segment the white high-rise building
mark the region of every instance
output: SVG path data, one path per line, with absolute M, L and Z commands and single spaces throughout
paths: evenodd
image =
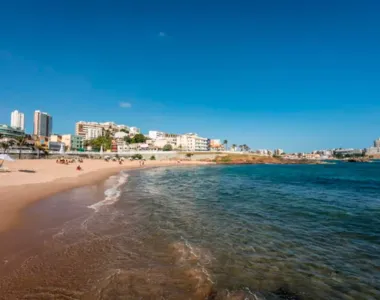
M 11 113 L 11 127 L 23 130 L 25 130 L 24 114 L 20 112 L 17 110 L 16 110 Z

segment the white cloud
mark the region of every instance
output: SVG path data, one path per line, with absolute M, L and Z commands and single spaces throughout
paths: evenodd
M 131 103 L 127 102 L 120 102 L 119 105 L 121 108 L 131 108 L 132 107 Z
M 162 32 L 159 32 L 158 36 L 161 37 L 165 37 L 168 35 L 166 33 L 161 31 Z

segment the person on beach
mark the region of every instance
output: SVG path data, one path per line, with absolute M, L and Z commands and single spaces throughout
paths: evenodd
M 80 165 L 78 165 L 76 169 L 77 171 L 81 171 L 82 169 Z

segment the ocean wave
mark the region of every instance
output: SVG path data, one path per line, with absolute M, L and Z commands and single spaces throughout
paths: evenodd
M 102 200 L 89 206 L 88 207 L 98 212 L 102 207 L 114 204 L 116 202 L 120 199 L 121 191 L 121 186 L 127 182 L 128 178 L 128 174 L 121 172 L 115 184 L 104 192 L 105 198 Z

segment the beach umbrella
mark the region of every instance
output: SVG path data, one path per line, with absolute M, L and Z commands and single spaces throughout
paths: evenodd
M 61 148 L 60 146 L 59 154 L 64 154 L 65 152 L 64 145 L 65 144 L 61 143 Z

